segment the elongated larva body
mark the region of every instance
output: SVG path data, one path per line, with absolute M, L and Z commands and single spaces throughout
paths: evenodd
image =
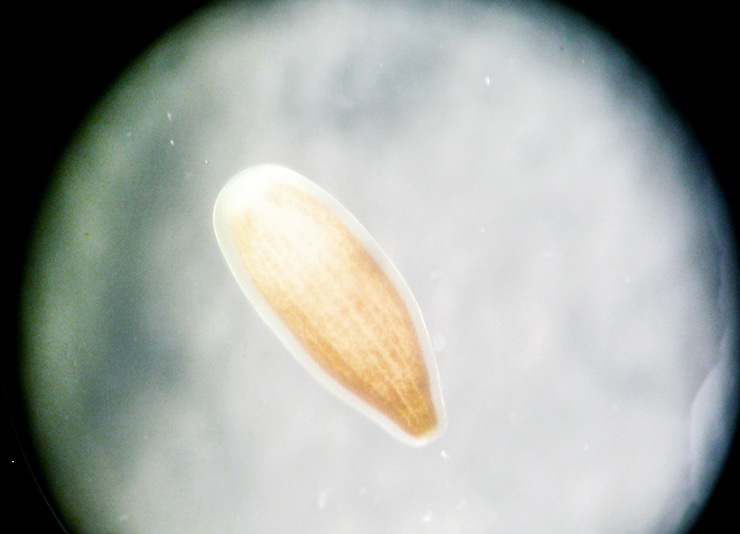
M 401 440 L 414 445 L 423 445 L 441 434 L 446 425 L 432 349 L 418 306 L 402 278 L 372 237 L 342 205 L 325 191 L 293 171 L 273 164 L 247 168 L 230 180 L 221 191 L 214 207 L 214 228 L 218 242 L 232 272 L 254 307 L 294 356 L 329 390 L 368 416 Z

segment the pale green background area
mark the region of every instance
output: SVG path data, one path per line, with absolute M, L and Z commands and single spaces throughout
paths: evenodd
M 672 532 L 699 509 L 725 450 L 736 392 L 728 390 L 736 370 L 735 260 L 724 218 L 726 214 L 700 150 L 669 111 L 651 78 L 596 29 L 566 13 L 544 8 L 489 7 L 479 3 L 321 1 L 250 10 L 237 3 L 202 12 L 170 34 L 129 70 L 92 114 L 64 160 L 40 220 L 25 292 L 27 348 L 24 375 L 37 443 L 59 498 L 73 523 L 88 532 L 511 532 Z M 309 177 L 342 202 L 369 230 L 397 266 L 419 302 L 436 351 L 449 425 L 446 435 L 422 450 L 406 447 L 328 394 L 296 363 L 250 307 L 221 257 L 211 226 L 212 205 L 223 184 L 243 167 L 276 162 Z

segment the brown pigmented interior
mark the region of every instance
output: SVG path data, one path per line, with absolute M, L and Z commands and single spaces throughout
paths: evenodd
M 260 293 L 281 318 L 309 355 L 334 379 L 395 422 L 408 434 L 420 438 L 434 431 L 438 423 L 424 358 L 412 320 L 403 300 L 394 286 L 369 253 L 338 217 L 308 193 L 286 184 L 278 184 L 267 189 L 262 203 L 252 203 L 249 209 L 233 216 L 231 225 L 241 264 Z

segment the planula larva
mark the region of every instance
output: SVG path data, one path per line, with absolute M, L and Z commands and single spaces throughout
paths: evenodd
M 355 218 L 331 195 L 299 174 L 280 166 L 262 165 L 244 170 L 231 179 L 220 192 L 214 208 L 213 222 L 217 240 L 231 270 L 245 294 L 261 316 L 299 362 L 327 389 L 369 417 L 402 441 L 414 445 L 424 445 L 444 432 L 446 423 L 432 347 L 418 305 L 398 272 L 376 242 Z

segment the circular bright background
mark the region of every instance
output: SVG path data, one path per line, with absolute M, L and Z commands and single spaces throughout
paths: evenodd
M 608 36 L 584 20 L 551 5 L 438 2 L 304 1 L 260 5 L 216 4 L 171 31 L 132 65 L 90 115 L 61 163 L 36 228 L 23 294 L 23 382 L 39 457 L 65 518 L 73 528 L 93 532 L 286 532 L 359 533 L 456 532 L 668 532 L 684 528 L 701 507 L 723 462 L 736 411 L 736 256 L 726 207 L 700 147 L 671 110 L 651 76 Z M 284 164 L 314 181 L 342 202 L 374 236 L 401 272 L 421 307 L 435 351 L 449 426 L 444 436 L 422 449 L 406 447 L 324 391 L 291 357 L 245 299 L 221 256 L 211 225 L 213 204 L 224 182 L 246 167 L 264 163 Z

